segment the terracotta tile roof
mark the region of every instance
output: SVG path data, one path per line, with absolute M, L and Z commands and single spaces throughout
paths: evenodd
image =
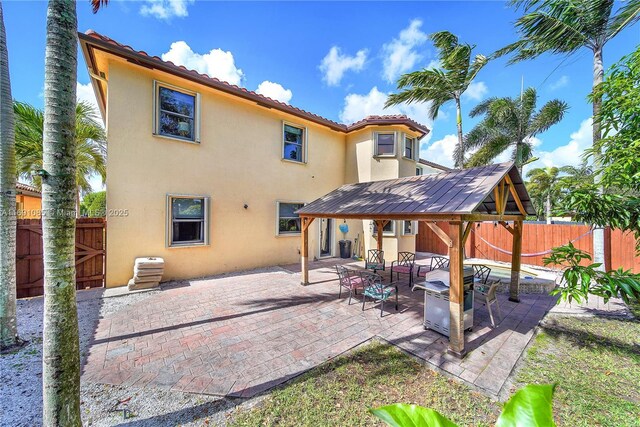
M 16 189 L 20 191 L 24 191 L 29 192 L 41 194 L 41 191 L 36 188 L 36 187 L 26 184 L 18 182 L 16 184 Z
M 86 47 L 96 48 L 124 58 L 133 63 L 138 65 L 155 68 L 193 81 L 254 102 L 266 108 L 273 108 L 297 116 L 328 127 L 336 131 L 347 132 L 354 131 L 370 125 L 405 125 L 423 135 L 429 133 L 430 129 L 423 125 L 403 115 L 369 116 L 364 119 L 350 125 L 339 123 L 310 112 L 229 83 L 174 63 L 170 61 L 165 61 L 157 56 L 152 56 L 143 51 L 134 50 L 131 46 L 123 44 L 89 29 L 85 34 L 79 33 L 80 44 Z M 87 56 L 88 49 L 85 55 L 88 67 L 94 68 L 91 55 Z M 97 73 L 97 69 L 92 70 Z

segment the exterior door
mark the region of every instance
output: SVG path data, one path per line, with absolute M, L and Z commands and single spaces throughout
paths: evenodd
M 333 255 L 334 237 L 333 233 L 334 225 L 334 220 L 327 218 L 321 218 L 319 224 L 319 247 L 320 245 L 319 256 L 321 258 L 326 257 L 330 257 Z

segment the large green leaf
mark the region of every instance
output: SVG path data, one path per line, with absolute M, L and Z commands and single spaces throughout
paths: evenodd
M 536 385 L 530 384 L 517 391 L 509 400 L 505 405 L 501 414 L 496 424 L 496 427 L 550 427 L 555 426 L 552 409 L 552 401 L 555 388 L 555 385 Z
M 372 414 L 392 427 L 456 427 L 458 426 L 436 411 L 416 405 L 400 404 L 393 404 L 369 410 Z

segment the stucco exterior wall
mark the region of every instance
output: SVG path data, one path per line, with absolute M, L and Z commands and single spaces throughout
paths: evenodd
M 41 199 L 42 198 L 23 194 L 16 195 L 17 211 L 17 219 L 37 219 L 41 218 L 41 210 L 42 208 Z
M 218 92 L 113 59 L 109 64 L 109 89 L 107 107 L 108 148 L 107 207 L 109 211 L 126 210 L 127 216 L 112 216 L 108 217 L 107 262 L 107 286 L 124 285 L 132 275 L 134 259 L 141 256 L 159 256 L 165 259 L 165 279 L 189 278 L 257 267 L 299 262 L 300 236 L 276 236 L 276 201 L 309 202 L 342 185 L 345 178 L 345 162 L 344 135 L 325 128 Z M 201 93 L 201 144 L 196 144 L 152 135 L 153 79 Z M 209 246 L 166 247 L 167 208 L 167 193 L 210 197 Z M 308 133 L 308 164 L 297 164 L 281 160 L 282 140 L 282 120 L 305 126 Z M 318 224 L 315 220 L 310 229 L 309 249 L 311 258 L 317 256 L 318 240 Z M 342 236 L 337 229 L 335 242 Z

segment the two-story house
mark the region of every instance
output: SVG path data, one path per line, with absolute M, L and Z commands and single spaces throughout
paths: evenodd
M 347 183 L 382 180 L 425 173 L 436 173 L 448 169 L 419 159 L 419 140 L 429 132 L 428 128 L 404 116 L 371 116 L 350 125 L 341 124 L 136 50 L 94 32 L 79 35 L 81 46 L 108 135 L 106 285 L 111 286 L 125 285 L 131 276 L 134 259 L 141 256 L 162 256 L 165 260 L 165 279 L 198 277 L 231 271 L 298 262 L 300 255 L 300 221 L 295 212 L 299 207 Z M 310 233 L 310 259 L 335 256 L 341 235 L 338 220 L 324 219 L 313 223 Z M 386 259 L 393 260 L 399 250 L 415 251 L 416 223 L 392 220 L 384 229 Z M 371 221 L 349 221 L 348 240 L 360 236 L 367 249 L 376 247 Z

